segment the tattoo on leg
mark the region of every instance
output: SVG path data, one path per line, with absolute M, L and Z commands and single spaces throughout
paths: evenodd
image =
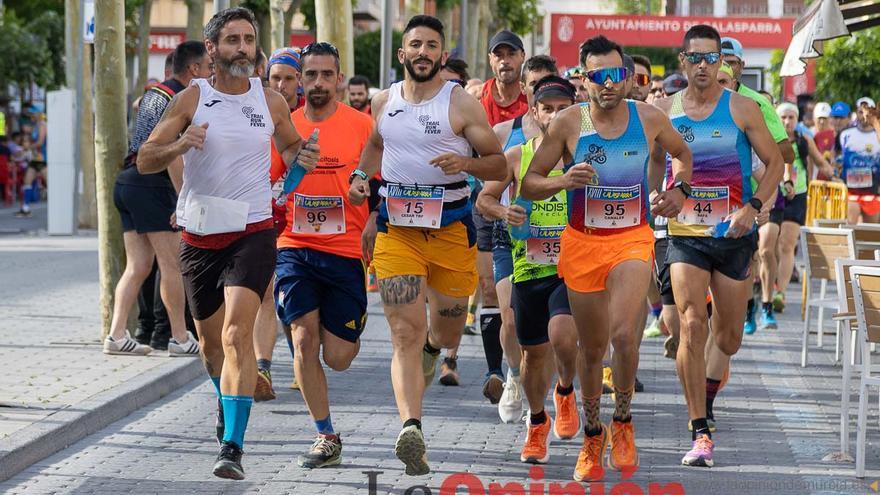
M 415 302 L 420 292 L 421 284 L 421 277 L 414 275 L 402 275 L 379 280 L 378 284 L 381 297 L 384 304 L 389 305 L 406 305 Z
M 443 308 L 439 310 L 439 315 L 445 317 L 451 318 L 455 318 L 459 317 L 463 315 L 467 312 L 467 308 L 465 305 L 457 304 L 450 308 Z
M 585 423 L 584 428 L 586 433 L 594 435 L 600 433 L 603 426 L 600 419 L 600 404 L 601 394 L 594 397 L 588 397 L 584 396 L 582 400 L 585 417 Z
M 634 390 L 622 391 L 615 388 L 615 394 L 616 404 L 615 411 L 612 418 L 616 421 L 626 421 L 631 419 L 631 404 Z

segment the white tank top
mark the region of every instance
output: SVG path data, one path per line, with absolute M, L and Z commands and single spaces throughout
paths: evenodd
M 271 218 L 271 191 L 269 178 L 270 164 L 270 140 L 274 134 L 274 126 L 260 79 L 249 78 L 250 88 L 245 94 L 233 95 L 218 92 L 204 79 L 194 79 L 191 84 L 198 85 L 200 93 L 198 105 L 192 120 L 193 126 L 209 122 L 203 150 L 192 148 L 183 155 L 184 164 L 183 183 L 177 206 L 177 220 L 179 225 L 186 227 L 186 220 L 183 216 L 186 200 L 190 194 L 198 194 L 245 202 L 249 204 L 247 223 L 251 224 Z
M 385 143 L 381 167 L 383 181 L 411 185 L 439 185 L 459 183 L 467 180 L 468 173 L 445 175 L 441 169 L 430 164 L 430 160 L 444 153 L 452 152 L 459 155 L 471 157 L 471 144 L 463 137 L 456 135 L 451 126 L 449 116 L 452 90 L 458 85 L 448 81 L 433 98 L 419 104 L 410 103 L 403 98 L 401 81 L 390 86 L 388 99 L 379 122 L 379 131 Z M 467 186 L 446 190 L 444 196 L 446 202 L 456 201 L 469 196 L 470 190 Z M 385 197 L 385 189 L 381 188 L 380 194 Z

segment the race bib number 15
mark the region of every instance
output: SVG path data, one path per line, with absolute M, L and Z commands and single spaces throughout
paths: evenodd
M 444 188 L 437 186 L 415 186 L 395 184 L 388 184 L 386 192 L 386 204 L 391 225 L 403 227 L 411 227 L 440 229 L 443 208 Z

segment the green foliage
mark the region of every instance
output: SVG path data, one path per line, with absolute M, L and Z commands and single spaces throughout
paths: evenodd
M 496 17 L 499 24 L 512 31 L 519 34 L 527 34 L 531 31 L 536 19 L 539 17 L 538 8 L 538 0 L 497 0 L 497 8 Z
M 784 60 L 785 51 L 780 49 L 776 49 L 771 52 L 770 67 L 768 75 L 769 87 L 769 91 L 776 101 L 781 100 L 782 88 L 782 79 L 779 74 Z
M 619 14 L 645 14 L 646 0 L 615 0 L 615 11 Z M 662 7 L 661 0 L 650 0 L 650 14 L 655 15 L 660 14 Z
M 843 101 L 852 104 L 861 96 L 870 96 L 876 99 L 879 95 L 877 82 L 880 78 L 880 52 L 877 48 L 880 44 L 880 30 L 874 28 L 854 33 L 852 37 L 839 39 L 826 43 L 824 55 L 816 61 L 817 101 Z
M 668 74 L 672 72 L 679 71 L 678 48 L 653 47 L 628 46 L 624 48 L 625 53 L 631 55 L 638 54 L 648 57 L 652 65 L 661 65 L 665 67 L 665 73 L 660 75 Z
M 12 12 L 26 23 L 31 21 L 47 11 L 52 11 L 63 17 L 64 13 L 64 0 L 4 0 L 3 4 L 7 12 Z
M 355 74 L 365 76 L 371 81 L 371 85 L 378 87 L 380 80 L 380 64 L 381 30 L 361 34 L 354 39 Z M 392 53 L 396 54 L 402 43 L 402 34 L 398 31 L 394 31 L 392 35 Z M 391 67 L 396 70 L 399 78 L 403 78 L 403 67 L 393 55 Z
M 2 29 L 0 29 L 0 46 L 4 46 L 4 53 L 0 60 L 0 88 L 4 88 L 8 84 L 14 84 L 20 87 L 27 87 L 31 83 L 35 83 L 41 86 L 51 88 L 55 87 L 55 75 L 53 66 L 52 55 L 49 50 L 49 44 L 45 38 L 31 32 L 27 24 L 8 11 L 4 17 Z M 62 70 L 60 76 L 63 82 L 64 74 Z M 62 47 L 63 45 L 63 25 L 62 27 Z
M 45 87 L 50 90 L 55 89 L 65 84 L 65 35 L 64 20 L 62 15 L 53 10 L 46 10 L 26 25 L 26 30 L 33 35 L 45 41 L 49 53 L 50 75 L 46 81 Z

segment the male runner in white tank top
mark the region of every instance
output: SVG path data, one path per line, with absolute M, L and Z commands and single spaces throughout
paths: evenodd
M 254 392 L 257 373 L 252 334 L 256 314 L 275 267 L 275 238 L 270 202 L 270 141 L 272 137 L 286 164 L 296 161 L 310 172 L 317 165 L 318 147 L 310 145 L 300 151 L 303 142 L 292 124 L 284 96 L 262 87 L 259 78 L 249 78 L 255 68 L 257 29 L 251 10 L 236 7 L 216 14 L 205 27 L 206 49 L 215 62 L 214 85 L 200 78 L 173 99 L 160 122 L 141 149 L 137 166 L 142 174 L 163 171 L 178 155 L 184 157 L 184 180 L 177 212 L 178 224 L 185 228 L 180 257 L 185 287 L 202 347 L 203 361 L 218 393 L 218 440 L 222 446 L 212 473 L 221 478 L 244 479 L 241 463 L 243 440 Z
M 427 385 L 432 381 L 440 349 L 458 346 L 466 318 L 468 297 L 477 285 L 475 233 L 466 178 L 470 174 L 482 180 L 501 180 L 507 171 L 504 156 L 481 105 L 455 83 L 443 81 L 438 73 L 447 56 L 442 22 L 430 16 L 419 15 L 412 18 L 403 32 L 403 47 L 398 50 L 398 59 L 406 67 L 405 80 L 378 94 L 372 101 L 372 113 L 377 123 L 362 156 L 359 168 L 351 176 L 350 200 L 357 206 L 369 196 L 368 178 L 380 170 L 384 181 L 380 194 L 386 198 L 377 219 L 378 231 L 373 262 L 377 273 L 381 297 L 393 337 L 392 382 L 403 427 L 394 449 L 409 475 L 422 475 L 430 472 L 421 428 L 422 398 Z M 431 310 L 429 329 L 425 310 L 426 298 Z M 472 158 L 471 147 L 480 157 Z

